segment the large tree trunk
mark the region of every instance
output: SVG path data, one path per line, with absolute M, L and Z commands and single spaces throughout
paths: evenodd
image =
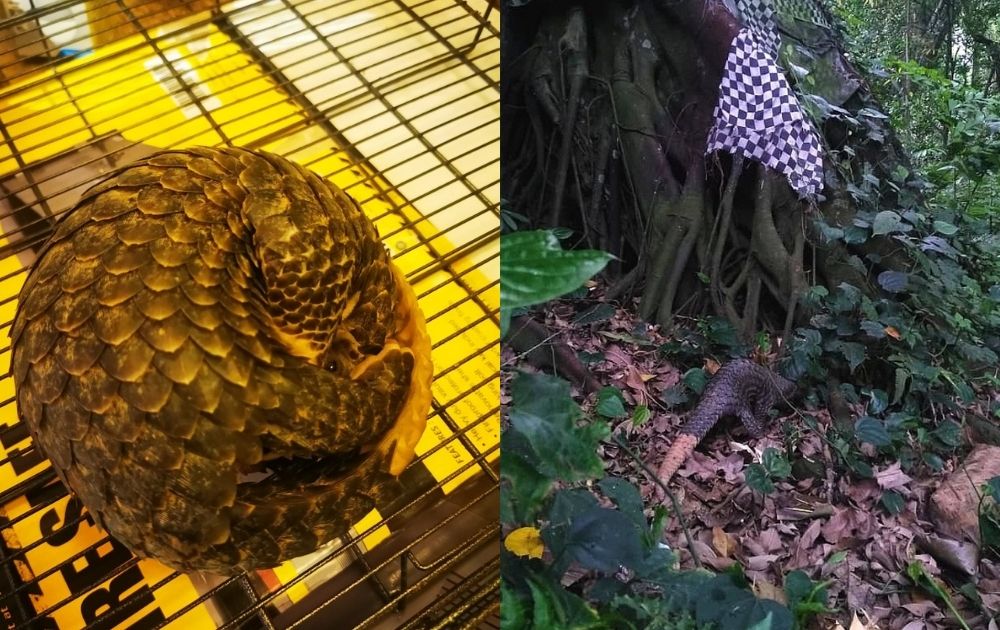
M 808 315 L 796 306 L 802 292 L 812 283 L 835 287 L 845 281 L 871 294 L 880 290 L 869 280 L 883 269 L 905 270 L 911 265 L 887 239 L 876 237 L 855 245 L 825 241 L 821 225 L 848 229 L 860 210 L 907 207 L 919 201 L 917 187 L 906 182 L 911 169 L 884 119 L 869 112 L 878 109 L 863 79 L 844 58 L 835 29 L 780 16 L 784 67 L 805 67 L 812 79 L 798 91 L 814 95 L 802 100 L 815 114 L 825 146 L 825 189 L 818 205 L 800 201 L 783 177 L 750 160 L 726 154 L 703 155 L 725 62 L 740 23 L 719 0 L 609 0 L 603 1 L 534 0 L 522 7 L 509 7 L 504 12 L 502 186 L 508 209 L 529 218 L 532 227 L 569 227 L 577 231 L 583 244 L 614 253 L 623 263 L 608 270 L 612 296 L 640 296 L 640 315 L 667 326 L 676 313 L 726 316 L 746 337 L 761 329 L 785 331 Z M 794 85 L 798 75 L 785 73 Z

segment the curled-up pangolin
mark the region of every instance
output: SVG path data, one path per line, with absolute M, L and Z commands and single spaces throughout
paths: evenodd
M 103 527 L 141 557 L 154 557 L 177 569 L 226 572 L 269 566 L 308 552 L 339 535 L 397 489 L 395 478 L 412 458 L 430 406 L 430 344 L 414 294 L 356 202 L 328 181 L 276 155 L 234 148 L 193 148 L 156 154 L 110 173 L 87 191 L 56 227 L 23 287 L 12 330 L 13 370 L 19 414 L 59 475 Z
M 700 400 L 665 456 L 658 470 L 658 478 L 666 484 L 692 453 L 698 444 L 722 417 L 738 417 L 752 437 L 761 437 L 770 409 L 777 403 L 792 396 L 796 387 L 794 383 L 749 360 L 737 359 L 720 368 L 709 382 Z

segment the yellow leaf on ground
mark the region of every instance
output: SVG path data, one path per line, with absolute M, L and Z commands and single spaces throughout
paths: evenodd
M 901 335 L 897 329 L 892 326 L 886 326 L 883 331 L 889 336 L 897 340 L 901 339 Z
M 753 590 L 759 598 L 763 598 L 773 600 L 783 604 L 787 604 L 787 600 L 784 589 L 769 582 L 763 579 L 756 579 L 753 584 Z
M 519 528 L 511 532 L 506 538 L 504 542 L 505 548 L 512 553 L 519 556 L 533 558 L 541 558 L 544 550 L 544 546 L 538 529 L 530 526 Z
M 718 554 L 722 557 L 730 557 L 732 551 L 735 545 L 735 542 L 730 535 L 725 532 L 721 527 L 715 526 L 712 531 L 712 545 Z

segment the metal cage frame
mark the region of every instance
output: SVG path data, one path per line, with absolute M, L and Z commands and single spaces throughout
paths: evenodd
M 370 190 L 369 199 L 355 197 L 363 205 L 374 196 L 387 202 L 402 227 L 381 235 L 386 243 L 405 232 L 419 237 L 393 254 L 398 257 L 419 249 L 430 254 L 430 261 L 407 271 L 421 301 L 446 285 L 460 288 L 464 296 L 451 307 L 473 304 L 481 315 L 433 342 L 436 350 L 481 325 L 498 327 L 499 281 L 471 282 L 471 276 L 499 260 L 499 156 L 478 158 L 497 138 L 455 153 L 441 148 L 462 141 L 457 134 L 433 140 L 435 133 L 446 133 L 456 118 L 424 128 L 413 123 L 426 112 L 406 113 L 422 96 L 397 103 L 394 94 L 419 85 L 430 73 L 457 72 L 459 81 L 476 80 L 496 108 L 487 105 L 468 110 L 489 117 L 474 130 L 499 124 L 499 19 L 485 0 L 377 0 L 371 3 L 419 26 L 434 44 L 421 43 L 414 35 L 412 52 L 428 51 L 428 57 L 370 79 L 364 66 L 355 60 L 372 52 L 363 49 L 376 35 L 361 33 L 347 45 L 333 45 L 313 19 L 309 0 L 251 0 L 215 6 L 197 13 L 182 26 L 158 35 L 152 25 L 162 26 L 157 10 L 136 15 L 140 0 L 94 0 L 87 4 L 120 13 L 134 32 L 127 44 L 91 63 L 79 50 L 59 55 L 38 26 L 40 21 L 83 4 L 83 0 L 63 0 L 12 15 L 0 10 L 0 147 L 6 147 L 17 168 L 3 174 L 4 228 L 0 259 L 16 256 L 26 261 L 45 239 L 59 210 L 53 200 L 74 193 L 81 182 L 69 179 L 59 160 L 88 149 L 91 156 L 73 167 L 99 169 L 127 156 L 140 142 L 118 140 L 89 127 L 90 139 L 50 158 L 29 161 L 24 155 L 46 148 L 14 130 L 31 116 L 10 118 L 17 97 L 54 81 L 69 95 L 75 78 L 60 71 L 64 64 L 112 63 L 145 46 L 158 56 L 173 88 L 159 96 L 194 106 L 223 143 L 257 148 L 313 125 L 325 133 L 316 143 L 332 142 L 344 150 L 342 171 L 359 172 L 358 188 Z M 210 601 L 223 628 L 332 627 L 392 627 L 415 628 L 499 626 L 498 444 L 483 450 L 470 434 L 499 419 L 499 402 L 468 423 L 453 418 L 453 407 L 499 380 L 499 365 L 446 400 L 435 393 L 432 411 L 452 433 L 416 459 L 402 477 L 416 491 L 379 513 L 383 518 L 342 541 L 341 546 L 277 587 L 264 585 L 256 572 L 208 582 L 196 597 L 169 615 L 124 623 L 147 606 L 151 596 L 179 577 L 174 571 L 146 588 L 107 601 L 86 628 L 164 627 Z M 243 55 L 302 116 L 248 143 L 216 118 L 202 91 L 165 51 L 167 38 L 183 38 L 209 24 L 239 47 L 230 57 Z M 379 155 L 354 149 L 370 137 L 349 139 L 352 129 L 332 123 L 336 114 L 376 101 L 397 125 L 420 142 L 421 150 L 446 168 L 450 179 L 418 198 L 407 198 L 402 189 L 427 173 L 423 171 L 397 182 L 383 174 L 401 165 L 375 166 Z M 62 526 L 22 547 L 0 549 L 0 603 L 25 627 L 54 627 L 53 613 L 84 596 L 74 593 L 37 611 L 34 602 L 44 580 L 77 564 L 112 557 L 98 552 L 110 539 L 100 540 L 25 581 L 23 567 L 26 556 L 89 518 L 67 514 Z M 13 517 L 0 517 L 0 531 L 40 515 L 67 495 L 29 439 L 26 428 L 16 421 L 0 429 L 0 471 L 10 467 L 18 481 L 9 487 L 0 486 L 0 506 L 27 499 L 29 508 Z M 293 34 L 322 43 L 333 62 L 306 75 L 290 77 L 290 67 L 275 63 L 259 43 L 260 30 L 250 33 L 236 22 L 242 12 L 269 9 L 292 18 L 279 24 L 305 24 Z M 412 209 L 455 182 L 466 192 L 455 204 L 474 200 L 480 210 L 439 230 L 431 226 L 449 207 L 434 207 L 414 216 Z M 360 80 L 360 85 L 330 101 L 318 102 L 298 86 L 304 77 L 330 71 L 335 64 Z M 436 454 L 459 447 L 473 456 L 441 479 L 430 475 L 424 464 Z M 478 354 L 500 352 L 497 334 L 436 373 L 436 378 L 458 375 Z M 276 606 L 293 589 L 338 562 L 344 565 L 331 579 L 313 586 L 291 606 Z M 131 556 L 80 587 L 84 594 L 127 574 L 140 561 Z M 442 250 L 439 238 L 466 232 L 472 222 L 488 220 L 496 226 Z M 456 162 L 477 160 L 472 171 L 496 171 L 484 185 Z M 384 526 L 394 534 L 368 549 L 361 541 Z M 0 275 L 0 285 L 27 272 L 26 265 Z M 429 323 L 448 315 L 448 308 L 426 313 Z M 13 304 L 17 295 L 0 292 L 0 307 Z M 62 142 L 79 131 L 71 129 L 44 142 Z M 7 397 L 0 406 L 11 418 L 15 398 Z M 0 353 L 9 356 L 9 340 L 2 341 Z M 199 0 L 174 0 L 173 5 L 189 5 Z M 56 171 L 40 176 L 42 166 Z

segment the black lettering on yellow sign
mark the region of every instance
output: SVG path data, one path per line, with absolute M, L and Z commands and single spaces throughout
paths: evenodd
M 111 630 L 126 619 L 137 610 L 155 602 L 151 589 L 145 584 L 135 593 L 128 596 L 128 605 L 123 607 L 122 602 L 126 597 L 126 591 L 143 582 L 143 575 L 136 565 L 112 579 L 106 588 L 97 589 L 85 597 L 81 605 L 81 612 L 84 622 L 96 630 Z M 158 607 L 140 619 L 129 625 L 130 630 L 152 628 L 165 620 L 163 612 Z
M 58 526 L 60 519 L 58 512 L 53 508 L 44 513 L 40 518 L 39 525 L 43 538 L 46 538 L 48 543 L 54 546 L 60 546 L 70 541 L 77 533 L 81 522 L 85 521 L 91 523 L 93 522 L 88 513 L 82 521 L 80 518 L 83 511 L 83 505 L 77 497 L 71 497 L 67 504 L 62 527 Z
M 77 558 L 74 562 L 65 564 L 60 567 L 60 571 L 73 595 L 81 594 L 88 588 L 100 583 L 131 558 L 130 551 L 112 538 L 106 544 L 89 548 L 81 558 Z M 99 553 L 100 549 L 110 545 L 111 551 L 103 555 Z M 80 569 L 75 568 L 83 561 L 87 563 Z
M 27 427 L 19 422 L 0 430 L 0 443 L 3 447 L 16 475 L 22 475 L 44 461 L 44 457 L 36 447 L 28 450 L 13 447 L 17 444 L 29 438 Z
M 134 565 L 115 576 L 116 572 L 133 558 L 129 550 L 112 538 L 86 550 L 83 555 L 59 566 L 59 571 L 70 593 L 69 599 L 79 599 L 79 613 L 83 623 L 98 630 L 108 630 L 119 627 L 137 612 L 156 604 L 155 598 L 139 566 Z M 62 502 L 68 492 L 60 482 L 30 489 L 24 497 L 32 508 L 50 506 L 40 514 L 38 522 L 39 534 L 52 548 L 66 547 L 67 558 L 81 550 L 77 541 L 82 522 L 92 527 L 95 523 L 78 498 L 73 496 Z M 141 618 L 129 623 L 128 628 L 141 630 L 154 628 L 166 620 L 164 612 L 157 606 Z M 41 623 L 38 628 L 55 629 L 56 625 L 50 616 L 35 621 Z M 33 582 L 28 588 L 37 590 L 38 584 Z M 105 582 L 102 588 L 93 588 Z

